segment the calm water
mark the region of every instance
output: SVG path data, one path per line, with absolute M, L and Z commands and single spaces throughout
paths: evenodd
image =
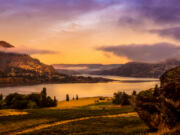
M 158 80 L 157 79 L 149 78 L 137 78 L 121 77 L 107 76 L 103 76 L 105 77 L 113 79 L 120 80 L 120 81 L 111 82 L 107 83 L 84 83 L 56 84 L 45 84 L 30 86 L 24 86 L 12 87 L 0 88 L 0 93 L 1 93 L 6 96 L 7 95 L 10 93 L 18 92 L 19 93 L 26 94 L 40 92 L 44 86 L 45 87 L 47 88 L 47 94 L 52 97 L 55 96 L 59 100 L 64 100 L 67 93 L 68 94 L 69 94 L 71 98 L 74 94 L 74 97 L 77 93 L 79 96 L 80 97 L 85 97 L 104 96 L 113 96 L 113 93 L 119 91 L 124 91 L 130 94 L 131 94 L 133 90 L 136 90 L 137 92 L 148 89 L 153 87 L 157 84 L 159 84 Z M 142 81 L 149 81 L 147 82 L 140 82 Z

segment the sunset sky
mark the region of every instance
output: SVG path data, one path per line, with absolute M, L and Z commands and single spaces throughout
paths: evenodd
M 63 63 L 68 64 L 91 63 L 111 64 L 118 63 L 124 63 L 132 61 L 154 62 L 169 58 L 178 58 L 180 55 L 180 0 L 0 0 L 0 39 L 8 42 L 17 47 L 12 50 L 16 52 L 27 53 L 47 64 Z

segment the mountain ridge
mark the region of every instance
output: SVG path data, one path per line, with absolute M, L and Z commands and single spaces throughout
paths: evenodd
M 118 68 L 116 68 L 108 70 L 101 70 L 93 72 L 91 72 L 91 74 L 102 75 L 112 75 L 116 76 L 133 77 L 143 77 L 158 78 L 165 72 L 170 69 L 176 67 L 180 65 L 180 61 L 175 59 L 170 59 L 165 61 L 157 63 L 152 63 L 134 62 L 130 62 L 126 64 L 124 64 Z

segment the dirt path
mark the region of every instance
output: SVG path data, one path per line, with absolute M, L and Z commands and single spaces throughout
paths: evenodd
M 22 131 L 18 132 L 15 132 L 8 135 L 17 135 L 27 133 L 32 132 L 46 128 L 55 126 L 65 124 L 72 122 L 74 122 L 84 120 L 98 118 L 106 118 L 121 117 L 127 117 L 138 116 L 137 113 L 133 112 L 131 113 L 126 113 L 114 115 L 108 115 L 100 116 L 96 116 L 86 117 L 80 118 L 69 120 L 61 121 L 53 123 L 47 124 L 43 124 L 32 128 L 26 129 Z

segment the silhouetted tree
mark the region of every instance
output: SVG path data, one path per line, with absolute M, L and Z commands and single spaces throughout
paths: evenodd
M 4 95 L 0 94 L 0 101 L 3 100 L 3 96 Z
M 76 96 L 76 100 L 79 100 L 79 96 L 77 94 Z
M 69 98 L 69 94 L 67 94 L 66 97 L 66 101 L 67 101 L 71 100 Z
M 42 92 L 41 90 L 41 107 L 47 107 L 47 95 L 46 88 L 43 88 Z
M 53 105 L 56 106 L 57 106 L 58 101 L 57 100 L 55 96 L 54 95 Z
M 154 96 L 158 96 L 158 91 L 159 89 L 157 84 L 156 83 L 154 90 Z
M 72 99 L 73 100 L 75 100 L 74 95 Z
M 132 93 L 133 96 L 136 96 L 137 92 L 134 90 Z
M 125 105 L 129 105 L 130 103 L 129 98 L 131 97 L 124 92 L 116 92 L 118 93 L 114 93 L 114 97 L 113 102 L 114 104 Z

